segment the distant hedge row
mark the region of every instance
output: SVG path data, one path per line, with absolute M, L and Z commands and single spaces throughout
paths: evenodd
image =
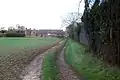
M 25 37 L 25 34 L 23 33 L 19 33 L 11 32 L 7 32 L 9 33 L 1 34 L 0 33 L 0 37 Z

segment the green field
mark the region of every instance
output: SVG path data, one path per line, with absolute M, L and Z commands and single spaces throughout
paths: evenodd
M 4 57 L 8 56 L 14 53 L 18 53 L 22 50 L 25 49 L 23 50 L 28 50 L 36 48 L 43 46 L 48 45 L 55 43 L 58 39 L 57 38 L 45 37 L 47 38 L 42 38 L 38 37 L 40 38 L 0 38 L 0 56 L 1 58 Z

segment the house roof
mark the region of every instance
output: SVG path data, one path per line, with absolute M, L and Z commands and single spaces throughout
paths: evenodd
M 54 30 L 44 29 L 40 29 L 42 30 L 37 30 L 37 34 L 49 34 L 47 33 L 54 34 L 64 34 L 64 31 L 62 30 Z

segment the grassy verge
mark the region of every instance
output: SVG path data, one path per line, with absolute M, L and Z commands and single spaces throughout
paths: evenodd
M 88 79 L 86 80 L 120 80 L 120 70 L 118 68 L 114 67 L 105 67 L 102 61 L 98 59 L 97 58 L 92 56 L 90 53 L 86 53 L 85 51 L 85 47 L 84 47 L 81 45 L 72 41 L 73 40 L 69 40 L 66 45 L 65 56 L 65 58 L 68 64 L 72 65 L 74 69 L 84 76 L 86 78 Z
M 44 58 L 43 63 L 43 80 L 59 80 L 59 72 L 56 62 L 56 57 L 55 52 L 49 52 L 49 54 Z

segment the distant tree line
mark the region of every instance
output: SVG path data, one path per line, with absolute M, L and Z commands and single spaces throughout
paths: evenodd
M 5 30 L 5 27 L 1 27 L 0 32 L 0 37 L 25 37 L 25 27 L 24 26 L 20 26 L 18 23 L 16 26 L 16 28 L 12 27 L 8 27 L 8 30 Z

